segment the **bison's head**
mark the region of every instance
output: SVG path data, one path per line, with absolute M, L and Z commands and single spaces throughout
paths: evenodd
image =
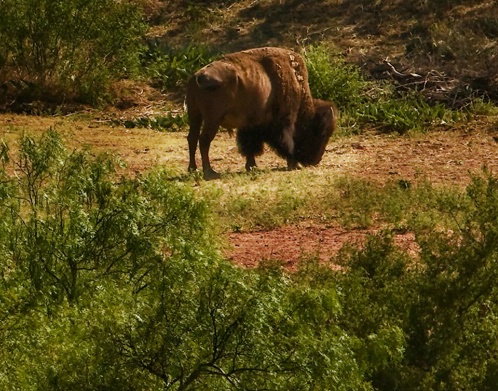
M 298 162 L 304 165 L 316 165 L 321 161 L 330 137 L 335 130 L 337 121 L 336 110 L 334 103 L 314 99 L 314 115 L 307 124 L 301 131 L 296 143 L 295 157 Z

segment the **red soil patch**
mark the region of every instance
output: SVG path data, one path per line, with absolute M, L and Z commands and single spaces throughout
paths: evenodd
M 374 234 L 376 230 L 348 230 L 337 227 L 327 227 L 308 224 L 304 225 L 283 226 L 269 231 L 264 231 L 237 233 L 232 233 L 228 235 L 232 248 L 227 251 L 225 255 L 234 262 L 246 267 L 257 267 L 260 262 L 271 260 L 280 260 L 287 269 L 294 270 L 299 262 L 304 259 L 318 258 L 321 264 L 329 264 L 335 268 L 334 258 L 345 244 L 355 244 L 361 246 L 364 242 L 368 234 Z M 413 233 L 409 233 L 394 234 L 394 243 L 415 256 L 418 250 Z

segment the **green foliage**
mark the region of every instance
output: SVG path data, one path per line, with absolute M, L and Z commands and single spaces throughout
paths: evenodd
M 312 94 L 315 98 L 334 101 L 341 110 L 354 110 L 365 104 L 369 101 L 367 91 L 374 92 L 372 83 L 367 82 L 361 74 L 358 68 L 354 66 L 346 64 L 344 60 L 338 55 L 333 55 L 333 51 L 323 46 L 310 46 L 305 48 L 304 54 L 309 76 L 309 83 Z
M 76 152 L 65 157 L 59 137 L 55 132 L 48 132 L 38 143 L 26 136 L 21 142 L 18 169 L 20 175 L 17 185 L 21 202 L 17 207 L 19 216 L 12 222 L 19 232 L 10 246 L 16 248 L 15 261 L 26 267 L 34 289 L 56 300 L 66 299 L 73 303 L 85 292 L 93 279 L 101 275 L 125 273 L 131 278 L 145 278 L 155 264 L 164 246 L 170 251 L 176 251 L 176 236 L 187 237 L 200 230 L 195 216 L 203 213 L 200 205 L 190 205 L 191 200 L 167 183 L 159 189 L 154 182 L 161 180 L 152 176 L 130 180 L 123 179 L 117 187 L 111 180 L 112 164 L 107 160 L 90 161 L 87 154 Z M 162 237 L 165 243 L 155 243 L 148 239 L 151 232 Z
M 115 79 L 133 73 L 138 64 L 138 52 L 140 45 L 140 40 L 145 28 L 141 20 L 141 12 L 134 1 L 92 0 L 83 2 L 75 0 L 27 0 L 17 1 L 8 0 L 0 2 L 0 79 L 22 81 L 25 86 L 22 91 L 17 91 L 27 99 L 52 99 L 57 101 L 74 98 L 94 103 L 105 97 L 109 92 L 110 82 Z
M 180 87 L 184 87 L 190 76 L 200 68 L 213 61 L 217 56 L 208 47 L 199 45 L 190 45 L 186 47 L 176 48 L 164 48 L 156 44 L 150 44 L 147 50 L 142 55 L 142 61 L 145 68 L 146 75 L 151 78 L 154 84 L 163 89 L 174 89 Z
M 395 389 L 396 380 L 392 377 L 400 367 L 404 359 L 407 347 L 407 338 L 404 320 L 406 316 L 407 302 L 409 302 L 411 293 L 407 287 L 410 278 L 406 270 L 410 260 L 408 256 L 400 251 L 394 246 L 391 235 L 387 232 L 382 232 L 378 235 L 369 237 L 363 249 L 355 247 L 345 247 L 337 258 L 341 265 L 347 269 L 347 273 L 340 275 L 340 291 L 343 295 L 343 327 L 348 330 L 359 339 L 357 354 L 362 366 L 377 389 Z
M 263 273 L 249 272 L 222 263 L 212 264 L 200 274 L 196 269 L 199 265 L 192 264 L 188 267 L 172 264 L 167 265 L 159 285 L 151 288 L 147 302 L 140 304 L 141 311 L 134 315 L 136 326 L 119 331 L 119 342 L 123 347 L 123 354 L 136 366 L 143 367 L 163 380 L 165 389 L 181 390 L 203 388 L 224 390 L 244 388 L 282 390 L 306 388 L 317 389 L 368 389 L 362 381 L 350 350 L 348 338 L 333 322 L 338 306 L 337 301 L 328 289 L 319 290 L 303 289 L 290 283 L 277 271 Z M 176 325 L 170 324 L 174 318 Z
M 410 130 L 422 130 L 434 125 L 446 124 L 464 120 L 466 116 L 461 112 L 447 109 L 443 104 L 429 104 L 422 96 L 415 93 L 398 95 L 392 86 L 375 82 L 367 81 L 356 67 L 348 65 L 338 55 L 332 55 L 331 51 L 322 46 L 313 46 L 306 48 L 305 54 L 309 75 L 310 88 L 314 97 L 334 101 L 342 113 L 341 121 L 348 126 L 355 127 L 359 124 L 370 124 L 388 131 L 395 131 L 399 133 L 404 133 Z
M 480 177 L 474 177 L 467 189 L 466 202 L 459 205 L 454 204 L 451 212 L 457 220 L 460 229 L 452 232 L 422 232 L 420 242 L 422 246 L 421 259 L 425 267 L 421 272 L 419 284 L 421 294 L 414 307 L 418 320 L 412 324 L 418 328 L 413 331 L 414 345 L 422 342 L 417 349 L 418 356 L 429 364 L 437 375 L 432 378 L 433 388 L 442 390 L 475 388 L 485 390 L 491 389 L 492 379 L 496 379 L 495 375 L 496 361 L 496 311 L 498 303 L 495 284 L 497 275 L 496 258 L 498 251 L 496 236 L 498 229 L 497 209 L 498 187 L 496 178 L 486 172 Z
M 173 181 L 168 173 L 158 170 L 132 178 L 118 178 L 113 160 L 104 156 L 93 157 L 88 151 L 67 151 L 56 131 L 49 131 L 39 140 L 26 136 L 19 141 L 19 151 L 14 153 L 2 142 L 0 154 L 0 358 L 4 364 L 0 372 L 0 388 L 30 390 L 151 390 L 234 389 L 305 390 L 493 390 L 496 385 L 497 356 L 498 270 L 498 179 L 487 171 L 473 179 L 465 191 L 435 189 L 429 184 L 392 183 L 382 186 L 364 181 L 342 180 L 335 184 L 336 197 L 317 197 L 333 203 L 347 214 L 358 210 L 356 224 L 382 222 L 386 228 L 367 238 L 363 246 L 346 245 L 333 260 L 341 269 L 320 265 L 316 259 L 303 260 L 294 274 L 284 274 L 277 263 L 250 270 L 235 267 L 218 256 L 211 236 L 206 202 L 199 201 L 187 184 Z M 298 214 L 307 193 L 293 194 L 292 188 L 273 205 L 275 215 Z M 397 246 L 394 235 L 401 227 L 414 233 L 416 252 Z
M 378 102 L 379 103 L 369 103 L 364 106 L 362 111 L 358 116 L 359 121 L 366 123 L 374 123 L 382 128 L 390 131 L 394 130 L 400 133 L 404 133 L 410 130 L 421 130 L 428 128 L 432 125 L 439 125 L 461 121 L 464 117 L 461 112 L 448 110 L 443 104 L 430 105 L 420 97 L 406 97 L 399 100 L 392 99 Z
M 0 388 L 29 390 L 160 389 L 180 390 L 199 389 L 265 389 L 370 390 L 356 363 L 351 339 L 336 323 L 340 308 L 333 281 L 313 282 L 313 274 L 303 272 L 293 280 L 275 268 L 250 272 L 233 266 L 217 256 L 210 238 L 205 203 L 197 200 L 187 186 L 171 181 L 166 172 L 156 171 L 132 179 L 116 177 L 113 160 L 83 151 L 67 152 L 57 132 L 48 131 L 39 141 L 25 135 L 20 141 L 18 154 L 12 163 L 4 157 L 4 168 L 0 173 L 0 316 L 2 320 L 0 358 L 5 364 L 0 373 Z M 16 175 L 6 174 L 14 166 Z M 6 146 L 1 155 L 9 155 Z
M 338 288 L 343 296 L 342 327 L 361 341 L 356 352 L 360 364 L 376 389 L 423 390 L 492 390 L 496 380 L 496 310 L 498 305 L 495 283 L 498 271 L 495 260 L 497 252 L 497 206 L 498 188 L 496 178 L 485 172 L 483 176 L 474 177 L 465 194 L 450 195 L 442 193 L 436 196 L 433 206 L 448 219 L 434 219 L 431 223 L 414 227 L 420 254 L 414 259 L 394 244 L 392 234 L 383 232 L 369 239 L 363 248 L 354 247 L 344 248 L 337 260 L 348 271 L 339 276 Z M 450 220 L 455 224 L 447 225 Z

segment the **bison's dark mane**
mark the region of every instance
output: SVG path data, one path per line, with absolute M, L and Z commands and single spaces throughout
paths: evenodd
M 239 129 L 237 133 L 237 142 L 240 153 L 244 156 L 260 156 L 264 151 L 264 143 L 268 144 L 280 157 L 287 159 L 293 157 L 293 148 L 289 148 L 288 144 L 286 144 L 283 138 L 284 134 L 284 129 L 288 128 L 288 124 L 281 121 L 275 121 L 268 124 L 253 126 L 249 126 Z
M 286 159 L 293 159 L 305 166 L 318 164 L 322 158 L 328 141 L 336 126 L 335 110 L 335 106 L 330 102 L 315 100 L 315 105 L 314 114 L 311 118 L 307 118 L 296 125 L 295 133 L 286 135 L 292 140 L 290 148 L 284 137 L 286 136 L 285 132 L 290 130 L 289 124 L 282 120 L 263 125 L 253 126 L 249 126 L 239 129 L 237 136 L 237 142 L 240 153 L 244 156 L 258 156 L 262 154 L 264 150 L 264 143 L 268 144 L 279 156 Z

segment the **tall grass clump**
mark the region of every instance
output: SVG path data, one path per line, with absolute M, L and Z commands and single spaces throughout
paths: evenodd
M 145 26 L 142 21 L 142 13 L 138 3 L 133 1 L 101 0 L 91 0 L 83 2 L 76 0 L 19 0 L 4 0 L 0 4 L 0 82 L 10 82 L 15 91 L 11 93 L 25 100 L 41 99 L 58 101 L 74 99 L 85 102 L 96 103 L 107 97 L 110 92 L 111 81 L 134 73 L 139 64 L 138 57 Z

